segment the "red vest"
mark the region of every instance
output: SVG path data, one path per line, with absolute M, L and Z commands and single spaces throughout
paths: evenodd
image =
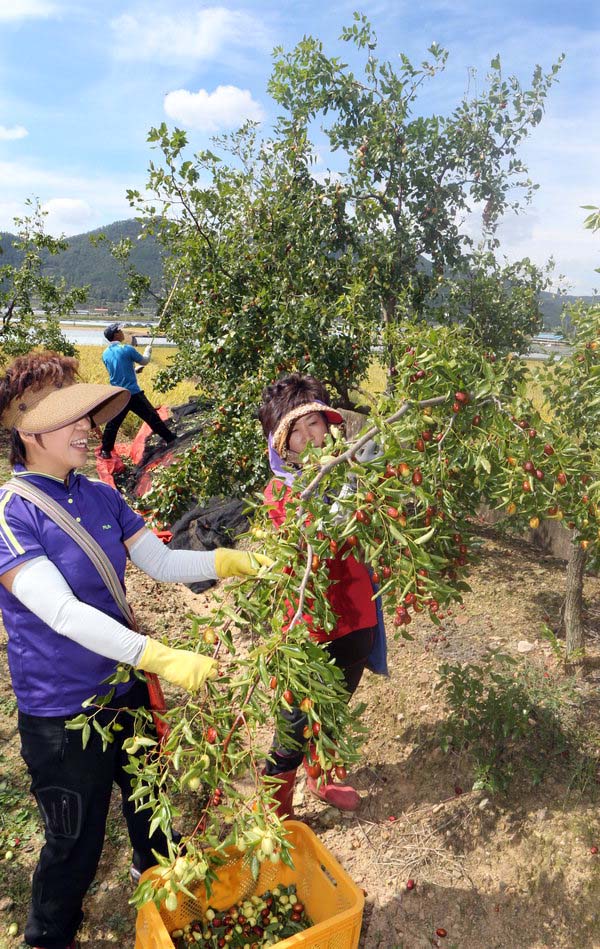
M 367 568 L 351 555 L 341 558 L 348 548 L 343 546 L 334 557 L 327 560 L 331 584 L 328 588 L 326 596 L 339 620 L 330 634 L 321 629 L 312 629 L 312 635 L 319 642 L 340 638 L 356 630 L 373 627 L 377 624 L 376 607 L 372 599 L 373 589 Z M 267 486 L 264 493 L 265 503 L 270 509 L 269 514 L 275 525 L 279 527 L 285 520 L 287 503 L 292 495 L 292 490 L 275 477 Z M 311 616 L 304 615 L 304 619 L 308 627 L 312 627 Z M 290 619 L 294 614 L 294 609 L 290 603 L 289 613 Z M 286 491 L 281 495 L 283 487 Z

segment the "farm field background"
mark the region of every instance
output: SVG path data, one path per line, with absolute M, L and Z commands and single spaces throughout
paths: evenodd
M 153 384 L 160 370 L 173 363 L 177 357 L 177 348 L 154 346 L 151 361 L 140 376 L 140 384 L 153 404 L 179 405 L 202 391 L 202 380 L 181 382 L 174 388 L 166 392 L 160 392 Z M 105 346 L 78 346 L 81 374 L 84 381 L 97 383 L 107 381 L 107 374 L 101 358 Z M 369 391 L 375 393 L 383 391 L 386 384 L 386 370 L 379 362 L 373 361 L 364 387 Z M 534 370 L 540 364 L 533 361 L 524 361 L 530 370 Z M 146 332 L 141 327 L 138 333 Z M 141 350 L 143 346 L 137 346 Z M 136 330 L 131 331 L 135 334 Z

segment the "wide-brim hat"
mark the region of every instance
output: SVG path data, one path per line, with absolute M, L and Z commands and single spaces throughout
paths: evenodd
M 2 415 L 0 421 L 5 427 L 31 434 L 42 434 L 55 431 L 90 414 L 94 425 L 102 425 L 114 418 L 128 403 L 132 394 L 126 389 L 105 384 L 73 383 L 59 386 L 47 386 L 37 389 L 28 389 L 11 401 Z
M 292 428 L 297 419 L 315 412 L 323 413 L 331 425 L 344 426 L 344 418 L 337 410 L 318 401 L 312 401 L 295 407 L 288 412 L 279 422 L 272 436 L 272 442 L 276 451 L 282 459 L 286 459 L 288 455 L 288 442 Z

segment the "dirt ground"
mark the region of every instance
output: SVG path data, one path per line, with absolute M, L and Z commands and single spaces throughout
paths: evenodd
M 600 579 L 590 577 L 586 584 L 588 652 L 583 676 L 573 679 L 566 677 L 553 650 L 541 636 L 543 623 L 555 624 L 566 577 L 564 565 L 521 543 L 484 530 L 481 561 L 473 570 L 463 609 L 444 619 L 441 631 L 420 615 L 412 624 L 413 643 L 396 642 L 390 633 L 390 679 L 365 674 L 356 698 L 369 704 L 364 718 L 369 730 L 362 764 L 349 777 L 364 799 L 357 815 L 341 815 L 305 794 L 302 780 L 296 792 L 297 816 L 309 824 L 367 895 L 360 949 L 543 949 L 589 949 L 600 946 L 600 856 L 590 852 L 600 841 L 595 772 L 583 772 L 578 755 L 562 756 L 536 788 L 525 765 L 504 795 L 473 791 L 473 764 L 468 752 L 443 754 L 439 746 L 439 729 L 448 712 L 436 686 L 440 663 L 479 660 L 489 646 L 498 646 L 548 682 L 592 751 L 599 749 L 598 686 L 600 682 Z M 19 756 L 15 707 L 6 667 L 6 645 L 3 631 L 0 638 L 0 856 L 12 849 L 13 859 L 0 859 L 0 947 L 14 949 L 23 945 L 19 936 L 9 937 L 6 930 L 13 920 L 23 931 L 29 882 L 41 839 L 35 809 L 27 791 L 27 777 Z M 129 851 L 115 795 L 100 870 L 86 902 L 86 920 L 79 936 L 82 945 L 95 949 L 134 945 L 135 915 L 128 902 L 131 891 L 127 876 Z M 161 587 L 131 567 L 128 579 L 129 598 L 142 626 L 160 633 L 177 630 L 186 612 L 205 610 L 211 594 L 192 595 L 184 586 Z

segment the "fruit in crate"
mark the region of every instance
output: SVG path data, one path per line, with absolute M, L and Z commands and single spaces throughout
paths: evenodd
M 184 926 L 171 932 L 171 938 L 177 949 L 186 949 L 191 946 L 201 949 L 212 949 L 216 947 L 228 947 L 234 949 L 250 946 L 259 949 L 273 945 L 314 925 L 306 914 L 304 904 L 299 899 L 294 885 L 286 887 L 278 886 L 260 896 L 255 895 L 243 900 L 224 911 L 209 907 L 202 918 L 192 920 Z

